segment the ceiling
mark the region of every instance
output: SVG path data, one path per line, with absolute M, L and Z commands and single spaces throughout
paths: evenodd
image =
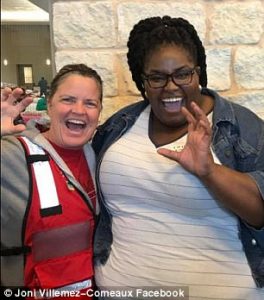
M 1 24 L 11 24 L 27 23 L 49 24 L 49 0 L 44 0 L 46 1 L 40 0 L 1 0 Z

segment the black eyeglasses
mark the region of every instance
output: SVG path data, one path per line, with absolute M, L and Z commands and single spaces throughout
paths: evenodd
M 198 67 L 197 66 L 191 69 L 184 69 L 174 72 L 170 74 L 161 73 L 151 74 L 142 74 L 142 78 L 147 81 L 150 87 L 155 89 L 160 88 L 164 88 L 168 83 L 169 79 L 171 79 L 175 85 L 180 85 L 178 86 L 186 85 L 190 84 L 192 80 L 193 75 Z

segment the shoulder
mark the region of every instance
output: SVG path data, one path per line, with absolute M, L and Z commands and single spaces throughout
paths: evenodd
M 149 103 L 147 101 L 143 100 L 129 105 L 121 109 L 115 113 L 110 117 L 101 125 L 98 127 L 99 131 L 108 127 L 109 125 L 114 124 L 119 124 L 122 119 L 127 118 L 125 119 L 137 118 L 138 116 L 144 109 Z
M 224 100 L 229 104 L 234 115 L 234 119 L 235 119 L 239 127 L 240 128 L 244 128 L 244 130 L 255 131 L 261 131 L 264 135 L 264 122 L 255 112 L 248 108 L 237 103 L 234 103 L 228 100 Z
M 117 112 L 108 119 L 101 125 L 97 129 L 96 133 L 93 139 L 93 143 L 92 145 L 96 153 L 98 153 L 107 139 L 109 143 L 113 140 L 122 133 L 123 133 L 132 126 L 137 118 L 144 109 L 149 103 L 143 100 L 144 101 L 137 102 L 123 108 Z
M 15 136 L 5 136 L 1 138 L 1 156 L 4 161 L 5 159 L 5 157 L 15 156 L 23 154 L 24 151 L 22 146 L 17 137 Z
M 39 129 L 35 128 L 35 123 L 32 122 L 31 124 L 28 124 L 26 130 L 21 133 L 22 134 L 10 135 L 2 137 L 1 138 L 1 154 L 2 162 L 0 163 L 6 163 L 11 159 L 13 160 L 13 164 L 17 163 L 21 160 L 18 158 L 26 156 L 25 155 L 24 149 L 18 138 L 20 136 L 24 136 L 26 137 L 35 143 L 35 141 L 36 137 L 40 135 Z M 17 161 L 14 160 L 17 159 Z
M 223 122 L 229 122 L 237 126 L 252 126 L 253 128 L 258 127 L 263 127 L 264 123 L 262 119 L 254 112 L 248 108 L 238 103 L 233 102 L 221 96 L 217 92 L 207 89 L 206 88 L 205 93 L 213 97 L 215 103 L 214 108 L 214 123 Z
M 20 186 L 24 185 L 24 188 L 27 187 L 23 184 L 26 184 L 28 175 L 28 171 L 26 159 L 25 152 L 22 145 L 19 141 L 15 136 L 6 136 L 1 139 L 1 166 L 2 170 L 1 175 L 1 187 L 3 193 L 6 188 L 11 188 L 11 186 L 16 187 Z
M 243 145 L 243 151 L 248 153 L 249 149 L 255 153 L 259 153 L 259 157 L 263 157 L 264 151 L 264 121 L 259 117 L 255 113 L 249 109 L 237 103 L 235 103 L 218 95 L 214 98 L 215 100 L 215 104 L 213 114 L 213 128 L 214 132 L 218 138 L 224 135 L 229 139 L 227 140 L 232 140 L 232 143 L 236 142 L 237 148 L 237 152 Z
M 90 169 L 94 174 L 96 164 L 96 160 L 95 153 L 91 145 L 91 143 L 87 143 L 84 147 L 84 153 Z

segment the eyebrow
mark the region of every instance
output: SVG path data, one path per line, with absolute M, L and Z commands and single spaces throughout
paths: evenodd
M 183 66 L 182 66 L 176 69 L 174 69 L 172 73 L 179 72 L 179 71 L 193 69 L 190 67 L 185 65 Z M 166 73 L 163 71 L 156 69 L 152 69 L 148 72 L 150 73 L 163 74 L 168 74 L 166 71 Z
M 69 99 L 73 100 L 77 99 L 77 97 L 65 94 L 63 95 L 61 95 L 60 98 L 61 100 L 63 97 L 67 97 Z M 82 100 L 87 101 L 95 101 L 100 102 L 100 99 L 98 98 L 99 99 L 95 98 L 86 98 Z
M 59 96 L 61 98 L 66 97 L 74 99 L 77 97 L 73 96 L 67 94 L 64 94 Z

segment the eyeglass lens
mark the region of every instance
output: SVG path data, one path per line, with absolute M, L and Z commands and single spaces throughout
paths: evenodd
M 194 73 L 194 69 L 190 69 L 192 70 L 184 70 L 180 72 L 176 72 L 171 74 L 160 74 L 146 75 L 145 78 L 148 82 L 151 88 L 160 88 L 165 87 L 168 83 L 169 79 L 170 79 L 177 85 L 185 85 L 190 84 L 190 83 L 192 80 L 192 76 Z

